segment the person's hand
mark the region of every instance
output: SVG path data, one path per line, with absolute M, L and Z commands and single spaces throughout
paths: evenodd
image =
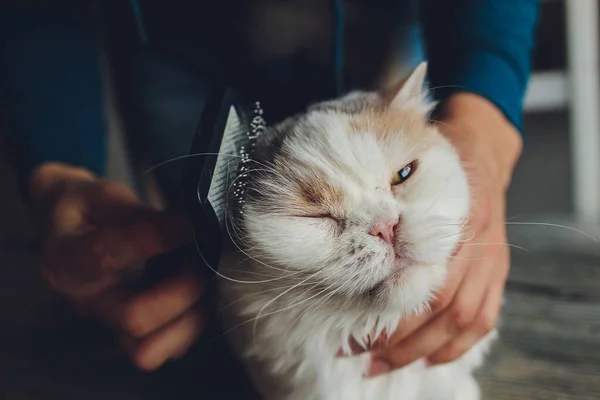
M 499 110 L 485 99 L 474 94 L 462 93 L 453 96 L 445 105 L 438 125 L 440 130 L 456 147 L 469 177 L 473 203 L 463 240 L 450 262 L 447 284 L 430 305 L 430 312 L 404 319 L 393 334 L 376 342 L 371 352 L 372 360 L 369 375 L 374 376 L 406 366 L 423 357 L 430 366 L 455 361 L 495 327 L 499 316 L 505 284 L 509 270 L 509 250 L 506 243 L 505 212 L 506 193 L 522 144 L 520 135 Z
M 199 335 L 203 326 L 203 316 L 200 301 L 203 290 L 202 283 L 194 274 L 191 268 L 185 268 L 165 281 L 143 290 L 131 286 L 139 276 L 147 259 L 182 246 L 191 239 L 191 231 L 181 216 L 164 211 L 157 211 L 144 206 L 130 188 L 118 182 L 97 178 L 84 169 L 56 163 L 47 163 L 37 168 L 31 175 L 29 188 L 30 204 L 42 233 L 42 275 L 52 288 L 67 297 L 78 311 L 87 316 L 98 319 L 114 329 L 118 340 L 138 367 L 145 370 L 154 370 L 169 359 L 182 355 Z

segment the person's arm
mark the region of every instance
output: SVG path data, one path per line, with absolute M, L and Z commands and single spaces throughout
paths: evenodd
M 530 60 L 538 8 L 538 0 L 423 0 L 421 4 L 430 74 L 430 83 L 440 104 L 437 126 L 456 148 L 470 179 L 473 202 L 469 219 L 462 233 L 464 238 L 449 264 L 450 274 L 445 286 L 430 304 L 430 311 L 414 317 L 404 319 L 382 348 L 373 352 L 370 373 L 375 375 L 406 366 L 419 359 L 426 359 L 429 365 L 442 364 L 456 360 L 493 331 L 497 323 L 510 266 L 505 223 L 506 193 L 522 147 L 521 129 L 523 100 L 531 67 Z
M 531 69 L 531 54 L 534 43 L 534 33 L 537 25 L 540 0 L 421 0 L 420 14 L 427 56 L 429 63 L 429 79 L 436 98 L 443 101 L 456 92 L 467 91 L 477 93 L 496 105 L 520 132 L 522 128 L 522 113 L 523 101 Z
M 48 162 L 57 162 L 86 168 L 100 175 L 104 174 L 106 154 L 106 126 L 99 54 L 91 26 L 80 16 L 82 11 L 61 7 L 37 7 L 17 6 L 2 6 L 0 13 L 0 127 L 8 146 L 7 152 L 17 173 L 20 186 L 24 191 L 31 172 L 37 167 Z
M 150 258 L 182 246 L 192 240 L 187 220 L 174 211 L 157 211 L 143 204 L 132 189 L 121 183 L 103 178 L 106 152 L 106 131 L 99 59 L 91 29 L 62 9 L 53 11 L 52 5 L 36 12 L 24 5 L 21 10 L 0 8 L 0 114 L 1 128 L 10 145 L 8 149 L 19 177 L 19 182 L 40 232 L 41 246 L 41 274 L 48 285 L 67 299 L 79 313 L 106 324 L 134 363 L 143 370 L 155 370 L 168 360 L 182 355 L 195 341 L 202 331 L 204 322 L 203 283 L 189 265 L 148 289 L 140 291 L 123 284 L 124 280 L 133 279 Z

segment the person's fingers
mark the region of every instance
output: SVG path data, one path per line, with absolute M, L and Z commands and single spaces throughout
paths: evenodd
M 476 246 L 485 249 L 486 262 L 479 267 L 475 265 L 457 299 L 457 304 L 454 313 L 455 324 L 459 329 L 462 325 L 462 333 L 443 346 L 433 354 L 428 355 L 428 362 L 432 365 L 454 361 L 466 352 L 491 330 L 496 324 L 500 311 L 505 282 L 508 274 L 510 261 L 509 251 L 505 246 L 500 244 L 505 242 L 505 237 L 502 230 L 495 229 L 487 236 L 491 244 L 475 243 Z M 482 304 L 472 304 L 472 299 L 478 299 L 482 298 Z M 489 286 L 485 286 L 482 282 L 489 282 Z M 476 313 L 474 307 L 478 307 Z
M 150 214 L 154 211 L 143 204 L 133 189 L 121 182 L 107 179 L 100 179 L 81 194 L 85 203 L 85 213 L 90 222 L 97 226 L 101 226 L 116 222 L 122 222 L 123 219 L 128 220 L 135 218 L 140 218 L 144 215 Z
M 470 264 L 470 260 L 466 258 L 454 260 L 458 262 L 450 263 L 447 279 L 443 289 L 436 293 L 434 297 L 429 304 L 429 310 L 419 315 L 406 318 L 401 321 L 397 329 L 392 335 L 389 341 L 392 345 L 400 342 L 426 323 L 445 310 L 453 301 L 459 288 L 462 284 L 467 275 Z M 465 253 L 467 256 L 471 254 L 471 249 L 465 249 L 459 253 Z
M 92 183 L 96 178 L 91 172 L 81 168 L 72 168 L 60 165 L 56 163 L 46 163 L 32 171 L 28 187 L 30 196 L 30 202 L 32 210 L 36 217 L 35 221 L 44 232 L 52 210 L 58 201 L 62 199 L 66 193 L 73 193 L 69 189 L 76 185 L 80 185 L 84 186 Z
M 447 279 L 442 290 L 436 293 L 434 297 L 429 304 L 429 310 L 421 314 L 404 318 L 400 323 L 397 329 L 391 336 L 389 340 L 389 345 L 396 345 L 409 336 L 425 324 L 447 309 L 454 300 L 457 292 L 462 285 L 467 276 L 467 272 L 470 266 L 473 251 L 468 248 L 464 248 L 457 254 L 461 255 L 450 264 Z
M 48 219 L 45 225 L 45 231 L 48 235 L 53 237 L 67 235 L 75 235 L 85 233 L 89 228 L 89 224 L 85 223 L 84 200 L 79 196 L 67 196 L 55 205 L 48 215 Z
M 169 280 L 163 282 L 146 291 L 132 295 L 121 289 L 115 290 L 89 302 L 87 309 L 88 313 L 136 338 L 145 336 L 159 329 L 179 317 L 200 300 L 204 289 L 202 281 L 190 268 L 183 271 Z
M 172 250 L 190 241 L 192 237 L 191 228 L 183 216 L 175 212 L 162 212 L 154 211 L 135 221 L 131 221 L 123 226 L 112 226 L 100 229 L 80 238 L 78 243 L 83 248 L 89 248 L 92 254 L 96 253 L 97 266 L 104 270 L 113 270 Z
M 130 218 L 148 210 L 141 202 L 133 190 L 123 183 L 116 181 L 96 179 L 92 181 L 86 181 L 66 182 L 61 189 L 56 192 L 52 200 L 46 202 L 45 233 L 52 237 L 69 236 L 85 233 L 89 228 L 94 226 L 98 227 L 114 221 L 120 222 L 120 218 Z
M 176 358 L 185 353 L 198 337 L 202 331 L 205 321 L 201 308 L 194 307 L 177 319 L 173 321 L 159 330 L 139 340 L 129 337 L 123 337 L 121 343 L 137 367 L 146 371 L 151 371 L 156 369 L 169 359 Z
M 384 337 L 377 338 L 368 348 L 363 347 L 351 338 L 349 343 L 351 352 L 350 356 L 361 354 L 368 351 L 391 348 L 409 336 L 440 313 L 444 311 L 451 303 L 459 286 L 462 282 L 465 276 L 469 266 L 470 259 L 466 258 L 461 258 L 451 264 L 447 280 L 443 290 L 436 294 L 436 295 L 429 305 L 429 310 L 417 315 L 406 315 L 400 322 L 396 330 L 390 335 L 386 333 Z M 465 253 L 468 257 L 474 251 L 467 247 L 462 249 L 459 253 Z M 341 349 L 337 356 L 343 356 Z
M 389 336 L 386 332 L 365 347 L 358 343 L 354 338 L 350 338 L 349 341 L 350 354 L 345 354 L 341 349 L 338 353 L 338 356 L 355 356 L 370 351 L 385 349 L 397 343 L 431 319 L 434 316 L 432 312 L 426 312 L 418 315 L 408 316 L 402 319 L 393 335 Z
M 402 319 L 398 326 L 396 330 L 391 336 L 388 340 L 388 346 L 392 346 L 400 342 L 404 339 L 409 336 L 419 328 L 435 317 L 436 313 L 432 310 L 416 315 L 406 317 Z
M 487 287 L 483 282 L 489 282 L 490 268 L 481 264 L 471 264 L 451 304 L 433 319 L 407 337 L 396 344 L 388 348 L 380 355 L 376 356 L 377 359 L 382 358 L 388 362 L 392 369 L 401 368 L 421 358 L 426 357 L 438 350 L 461 333 L 469 328 L 475 319 L 483 301 Z
M 371 377 L 405 366 L 427 354 L 435 352 L 441 345 L 449 340 L 456 335 L 448 313 L 442 313 L 427 323 L 407 338 L 397 345 L 388 348 L 382 351 L 372 354 L 371 365 L 369 373 Z
M 490 288 L 485 301 L 477 317 L 470 328 L 428 357 L 428 364 L 432 366 L 449 362 L 456 360 L 468 351 L 482 338 L 494 329 L 497 323 L 499 317 L 501 306 L 504 284 L 499 282 Z
M 73 275 L 69 273 L 70 268 L 56 268 L 49 264 L 43 263 L 41 269 L 41 274 L 45 282 L 54 290 L 73 299 L 84 299 L 95 296 L 118 284 L 119 280 L 118 275 L 106 275 L 97 277 L 97 279 L 85 282 L 81 281 L 78 274 Z
M 339 349 L 337 354 L 336 355 L 337 357 L 341 357 L 357 355 L 371 350 L 368 346 L 364 346 L 357 342 L 355 338 L 351 337 L 348 341 L 348 346 L 350 350 L 349 354 L 344 353 L 344 349 Z
M 508 276 L 510 264 L 510 254 L 507 248 L 504 248 L 496 260 L 497 261 L 493 267 L 493 280 L 484 302 L 475 320 L 469 330 L 465 332 L 433 354 L 429 356 L 428 361 L 431 365 L 440 364 L 452 361 L 458 358 L 466 352 L 478 341 L 496 327 L 497 322 L 500 314 L 505 283 Z
M 30 177 L 28 187 L 31 197 L 38 199 L 42 196 L 46 201 L 48 194 L 50 197 L 55 193 L 50 193 L 58 186 L 67 182 L 79 181 L 80 182 L 91 182 L 96 179 L 95 175 L 90 171 L 84 168 L 64 165 L 64 164 L 53 162 L 47 162 L 33 169 Z
M 168 252 L 190 241 L 191 237 L 191 230 L 186 222 L 180 215 L 167 212 L 154 212 L 145 219 L 118 226 L 110 226 L 94 230 L 82 236 L 66 238 L 47 242 L 45 248 L 45 276 L 51 279 L 54 287 L 67 294 L 86 293 L 86 285 L 91 286 L 111 275 L 118 273 L 123 269 L 156 255 Z

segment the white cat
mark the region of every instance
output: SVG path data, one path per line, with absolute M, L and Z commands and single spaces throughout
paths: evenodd
M 235 242 L 244 252 L 232 245 L 225 255 L 220 267 L 222 274 L 230 278 L 222 281 L 221 292 L 226 328 L 234 347 L 263 397 L 269 400 L 430 400 L 444 399 L 477 400 L 481 396 L 471 371 L 481 364 L 495 331 L 456 362 L 429 368 L 421 360 L 400 370 L 372 378 L 364 377 L 370 365 L 370 353 L 349 357 L 338 357 L 339 349 L 350 354 L 349 337 L 363 344 L 385 330 L 391 333 L 404 316 L 423 312 L 448 275 L 448 260 L 459 241 L 469 210 L 469 189 L 466 175 L 451 144 L 428 121 L 429 105 L 422 94 L 427 65 L 421 64 L 390 96 L 373 93 L 354 93 L 341 99 L 314 105 L 306 113 L 269 128 L 260 138 L 254 154 L 254 170 L 249 174 L 243 215 L 232 220 Z

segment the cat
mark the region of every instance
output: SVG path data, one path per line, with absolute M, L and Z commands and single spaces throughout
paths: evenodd
M 363 344 L 385 332 L 392 332 L 403 317 L 424 312 L 448 275 L 448 261 L 458 244 L 471 206 L 468 179 L 453 145 L 428 121 L 432 105 L 422 91 L 428 65 L 422 63 L 403 81 L 388 93 L 358 92 L 310 106 L 307 111 L 266 129 L 256 142 L 252 168 L 247 177 L 243 209 L 232 218 L 228 227 L 232 238 L 220 264 L 221 279 L 220 292 L 226 333 L 264 400 L 446 400 L 478 400 L 481 392 L 471 372 L 479 366 L 497 334 L 493 331 L 456 362 L 428 368 L 422 359 L 400 370 L 372 378 L 365 377 L 370 361 L 370 353 L 340 358 L 339 351 L 350 354 L 350 337 Z

